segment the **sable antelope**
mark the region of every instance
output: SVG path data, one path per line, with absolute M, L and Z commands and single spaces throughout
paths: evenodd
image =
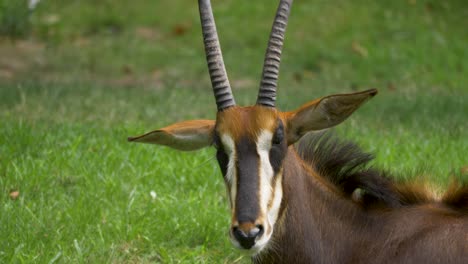
M 468 263 L 468 186 L 453 187 L 445 196 L 438 200 L 431 197 L 423 190 L 395 183 L 383 173 L 366 167 L 372 156 L 362 152 L 352 143 L 342 143 L 324 133 L 306 133 L 326 129 L 341 123 L 365 102 L 378 92 L 374 89 L 356 93 L 333 95 L 314 100 L 294 111 L 280 112 L 275 107 L 277 81 L 284 36 L 292 0 L 281 0 L 274 21 L 266 53 L 261 81 L 256 105 L 245 107 L 236 106 L 225 69 L 212 12 L 210 0 L 199 0 L 199 5 L 205 49 L 209 72 L 218 110 L 216 120 L 196 120 L 180 122 L 136 137 L 131 137 L 128 141 L 158 144 L 185 151 L 195 150 L 212 145 L 218 150 L 216 156 L 226 184 L 231 211 L 230 237 L 234 245 L 251 253 L 255 263 Z

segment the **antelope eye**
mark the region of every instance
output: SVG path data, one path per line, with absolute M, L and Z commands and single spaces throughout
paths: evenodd
M 282 133 L 278 134 L 273 137 L 272 143 L 276 145 L 281 144 L 283 137 Z
M 212 144 L 215 149 L 220 150 L 222 147 L 219 136 L 216 134 L 215 133 L 214 138 Z
M 277 129 L 276 130 L 272 140 L 272 143 L 276 145 L 281 144 L 282 140 L 283 142 L 284 134 L 283 126 L 282 122 L 280 122 Z

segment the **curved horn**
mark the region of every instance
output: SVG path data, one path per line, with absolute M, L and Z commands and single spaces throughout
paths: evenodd
M 265 57 L 264 64 L 258 97 L 257 100 L 257 104 L 271 107 L 275 107 L 277 83 L 279 72 L 282 48 L 291 5 L 293 0 L 281 0 L 279 5 L 277 11 L 271 32 Z
M 235 105 L 235 101 L 231 89 L 225 68 L 223 60 L 215 23 L 212 11 L 210 0 L 198 0 L 201 23 L 206 56 L 210 77 L 215 97 L 218 110 L 219 111 Z

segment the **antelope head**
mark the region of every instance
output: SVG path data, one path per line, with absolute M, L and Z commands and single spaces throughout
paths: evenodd
M 211 7 L 210 0 L 199 0 L 199 6 L 205 50 L 209 72 L 218 110 L 216 120 L 193 120 L 180 122 L 136 137 L 130 137 L 128 141 L 163 145 L 183 151 L 195 150 L 214 145 L 217 151 L 216 155 L 227 189 L 231 211 L 230 237 L 234 245 L 255 254 L 261 251 L 268 243 L 273 233 L 282 205 L 283 197 L 282 184 L 284 160 L 289 146 L 297 141 L 307 132 L 321 130 L 337 125 L 348 117 L 368 99 L 378 93 L 375 89 L 349 94 L 333 95 L 314 100 L 293 111 L 281 112 L 275 108 L 277 81 L 284 36 L 292 0 L 281 0 L 274 21 L 266 53 L 257 101 L 254 106 L 241 107 L 236 105 L 225 69 Z

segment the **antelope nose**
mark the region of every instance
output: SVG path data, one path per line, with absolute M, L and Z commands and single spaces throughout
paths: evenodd
M 249 225 L 244 226 L 242 225 L 238 225 L 240 226 L 235 226 L 232 228 L 232 232 L 235 238 L 240 244 L 244 249 L 250 249 L 255 243 L 257 238 L 262 236 L 264 230 L 262 225 L 255 225 L 257 226 Z

